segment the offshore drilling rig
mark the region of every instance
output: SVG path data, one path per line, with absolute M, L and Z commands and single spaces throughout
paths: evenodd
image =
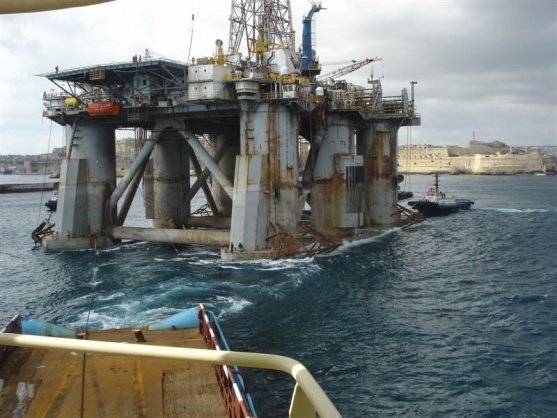
M 186 63 L 144 55 L 125 62 L 58 71 L 44 75 L 63 91 L 44 95 L 45 116 L 65 127 L 66 159 L 62 162 L 56 223 L 36 231 L 46 252 L 113 246 L 124 239 L 220 246 L 222 260 L 230 261 L 310 255 L 335 249 L 339 242 L 373 236 L 402 222 L 395 207 L 397 199 L 397 134 L 400 127 L 420 125 L 420 117 L 415 111 L 412 82 L 410 99 L 405 88 L 399 96 L 383 97 L 380 79 L 369 78 L 367 87 L 359 87 L 338 78 L 378 59 L 363 59 L 326 75 L 321 73 L 321 65 L 313 47 L 313 18 L 324 8 L 317 2 L 303 19 L 302 46 L 296 50 L 289 0 L 232 0 L 228 49 L 217 39 L 215 55 Z M 142 145 L 126 176 L 116 182 L 115 130 L 133 128 Z M 147 220 L 152 219 L 152 229 L 123 226 L 138 187 L 142 187 Z M 207 202 L 202 208 L 191 208 L 192 197 L 202 189 Z M 301 142 L 310 144 L 306 164 L 300 169 Z

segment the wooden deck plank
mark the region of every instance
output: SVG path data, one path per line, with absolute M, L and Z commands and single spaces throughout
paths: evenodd
M 195 417 L 228 417 L 227 411 L 214 375 L 213 366 L 180 361 L 136 358 L 97 354 L 85 354 L 56 350 L 37 350 L 16 348 L 0 370 L 0 378 L 5 380 L 0 396 L 0 417 L 13 418 L 15 408 L 28 407 L 27 416 L 63 417 L 80 416 L 83 403 L 83 417 L 155 417 L 175 418 L 180 416 Z M 139 343 L 130 328 L 125 330 L 93 331 L 87 333 L 87 339 L 135 344 L 149 344 L 194 348 L 205 348 L 205 344 L 197 329 L 153 331 L 143 330 L 147 342 Z M 17 386 L 21 382 L 33 382 L 37 388 L 32 399 L 22 406 L 16 395 Z M 81 374 L 85 366 L 85 377 Z M 84 386 L 82 401 L 82 382 Z

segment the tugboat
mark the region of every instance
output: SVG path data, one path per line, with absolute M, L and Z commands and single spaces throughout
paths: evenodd
M 438 173 L 435 173 L 435 178 L 434 187 L 433 187 L 426 191 L 424 198 L 416 201 L 409 201 L 408 205 L 419 212 L 422 215 L 426 217 L 445 216 L 459 211 L 460 210 L 469 210 L 474 203 L 473 200 L 446 196 L 446 193 L 439 190 L 439 178 Z

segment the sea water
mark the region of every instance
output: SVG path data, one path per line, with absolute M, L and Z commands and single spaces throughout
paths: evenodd
M 0 194 L 0 323 L 5 323 L 19 313 L 79 329 L 89 320 L 90 329 L 148 324 L 200 303 L 216 313 L 232 350 L 280 354 L 295 358 L 306 365 L 345 417 L 395 416 L 554 417 L 557 413 L 557 176 L 441 176 L 441 190 L 476 201 L 473 209 L 441 218 L 434 218 L 405 230 L 392 229 L 376 239 L 344 244 L 332 254 L 306 259 L 228 263 L 220 261 L 219 250 L 212 247 L 140 243 L 108 249 L 46 254 L 32 243 L 30 233 L 48 214 L 44 205 L 49 193 Z M 245 369 L 259 417 L 286 417 L 294 381 L 289 376 L 278 372 Z M 415 197 L 433 184 L 433 176 L 413 176 L 406 180 Z M 126 225 L 147 226 L 141 200 L 136 198 Z

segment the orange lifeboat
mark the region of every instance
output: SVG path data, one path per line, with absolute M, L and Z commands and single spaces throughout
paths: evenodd
M 96 116 L 115 115 L 119 113 L 121 109 L 121 105 L 108 101 L 99 101 L 97 102 L 93 102 L 88 105 L 85 111 L 91 116 Z

